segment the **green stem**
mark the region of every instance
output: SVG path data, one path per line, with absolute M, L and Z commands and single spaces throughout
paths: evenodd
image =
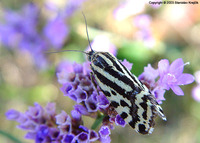
M 91 128 L 94 130 L 102 123 L 103 119 L 103 118 L 106 116 L 102 115 L 99 114 L 96 119 Z
M 22 141 L 21 141 L 12 135 L 4 131 L 0 130 L 0 135 L 2 135 L 13 141 L 15 143 L 22 143 Z

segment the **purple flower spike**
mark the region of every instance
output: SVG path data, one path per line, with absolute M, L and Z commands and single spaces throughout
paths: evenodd
M 56 117 L 56 123 L 59 125 L 66 125 L 71 123 L 71 119 L 69 115 L 64 111 L 63 110 L 60 114 L 56 115 L 55 119 Z
M 39 128 L 38 132 L 37 130 L 36 141 L 38 143 L 43 142 L 46 138 L 48 136 L 49 130 L 48 126 L 44 125 L 41 125 Z
M 111 140 L 110 136 L 105 137 L 107 138 L 103 138 L 101 137 L 100 139 L 101 143 L 110 143 L 111 141 Z
M 108 126 L 101 126 L 100 131 L 99 129 L 99 133 L 102 138 L 106 138 L 111 134 L 110 130 Z
M 81 132 L 77 137 L 77 139 L 78 143 L 88 143 L 89 137 L 87 133 L 83 132 Z
M 36 133 L 34 132 L 29 132 L 25 135 L 25 139 L 29 139 L 34 140 L 36 139 Z
M 121 61 L 123 65 L 127 68 L 129 69 L 127 70 L 131 70 L 133 65 L 134 64 L 130 63 L 125 59 L 122 61 Z
M 32 118 L 36 119 L 40 119 L 43 115 L 44 111 L 42 107 L 37 103 L 35 103 L 35 107 L 29 107 L 29 110 L 25 113 Z
M 84 91 L 79 85 L 78 87 L 74 93 L 76 97 L 76 101 L 77 103 L 81 103 L 81 102 L 86 100 L 88 95 L 87 95 L 86 91 Z
M 50 136 L 52 140 L 59 140 L 59 138 L 60 132 L 58 128 L 49 128 L 49 136 Z
M 86 103 L 86 106 L 88 110 L 88 112 L 95 112 L 99 109 L 98 108 L 97 102 L 98 104 L 97 99 L 97 94 L 93 92 L 93 94 L 87 99 L 85 103 Z
M 67 36 L 68 36 L 69 30 L 66 24 L 65 23 L 65 19 L 61 17 L 57 17 L 54 19 L 49 21 L 44 29 L 44 34 L 55 48 L 61 48 L 61 47 L 63 44 Z
M 99 107 L 104 109 L 108 107 L 109 106 L 109 102 L 105 95 L 101 92 L 99 92 L 99 96 L 98 94 L 97 99 L 99 104 L 98 105 Z
M 125 127 L 126 123 L 123 118 L 122 119 L 120 115 L 117 115 L 115 119 L 116 126 L 117 125 L 121 125 L 119 126 Z
M 55 109 L 56 111 L 56 104 L 54 103 L 48 103 L 45 108 L 47 113 L 50 115 L 54 116 L 56 113 Z
M 6 115 L 7 119 L 12 120 L 17 120 L 20 116 L 20 112 L 17 111 L 13 109 L 9 110 L 8 110 L 5 115 Z
M 89 137 L 90 142 L 92 142 L 96 141 L 99 137 L 98 133 L 94 132 L 96 131 L 90 130 Z
M 81 114 L 76 110 L 72 110 L 71 112 L 72 118 L 76 120 L 76 121 L 80 121 L 81 119 Z
M 78 105 L 78 104 L 74 106 L 74 109 L 77 110 L 80 114 L 85 115 L 89 115 L 89 113 L 86 107 L 82 105 Z
M 62 143 L 72 143 L 73 140 L 75 136 L 72 134 L 66 134 L 63 138 Z
M 144 80 L 147 81 L 151 83 L 155 83 L 155 79 L 157 78 L 159 74 L 157 69 L 154 69 L 149 63 L 147 67 L 144 67 L 144 72 L 138 77 L 140 80 Z
M 194 81 L 194 77 L 190 74 L 185 74 L 181 73 L 183 72 L 184 65 L 185 65 L 182 59 L 181 58 L 176 60 L 170 65 L 169 66 L 169 61 L 165 59 L 160 61 L 158 65 L 158 69 L 160 77 L 159 81 L 160 85 L 162 85 L 164 89 L 169 90 L 171 88 L 175 94 L 180 95 L 184 95 L 183 91 L 182 90 L 179 86 L 180 85 L 184 85 L 192 83 Z

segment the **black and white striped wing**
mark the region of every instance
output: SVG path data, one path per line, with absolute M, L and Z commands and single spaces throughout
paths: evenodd
M 154 118 L 158 115 L 164 120 L 166 120 L 161 107 L 158 104 L 155 99 L 146 86 L 142 84 L 138 78 L 133 75 L 126 67 L 124 67 L 120 61 L 112 55 L 106 52 L 95 52 L 91 57 L 91 68 L 97 82 L 99 86 L 119 115 L 133 128 L 138 132 L 142 134 L 147 134 L 152 133 L 154 125 Z

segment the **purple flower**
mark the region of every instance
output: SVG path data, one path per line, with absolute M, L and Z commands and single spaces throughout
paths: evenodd
M 179 86 L 180 85 L 184 85 L 192 83 L 194 81 L 194 77 L 190 74 L 183 73 L 184 65 L 185 65 L 182 59 L 181 58 L 176 60 L 170 65 L 169 66 L 169 61 L 165 59 L 160 61 L 158 64 L 158 69 L 160 77 L 159 82 L 162 87 L 167 90 L 169 90 L 171 88 L 175 94 L 180 95 L 184 95 L 183 91 L 182 90 Z
M 77 137 L 77 142 L 86 143 L 88 143 L 89 137 L 89 135 L 87 133 L 83 132 L 81 132 Z
M 115 119 L 116 126 L 117 125 L 121 125 L 119 126 L 125 127 L 126 123 L 123 118 L 122 119 L 120 115 L 117 115 Z
M 94 93 L 91 95 L 90 96 L 88 99 L 88 101 L 87 99 L 85 103 L 86 105 L 87 110 L 88 108 L 88 112 L 95 112 L 98 110 L 98 106 L 97 102 L 98 104 L 97 97 L 97 93 L 92 92 Z
M 133 65 L 134 64 L 130 63 L 125 59 L 124 60 L 120 62 L 129 70 L 131 70 Z
M 66 134 L 63 138 L 62 143 L 72 143 L 73 139 L 74 139 L 75 135 L 71 134 Z
M 89 137 L 89 141 L 93 142 L 94 141 L 98 140 L 99 138 L 99 137 L 98 133 L 94 132 L 96 131 L 90 130 Z
M 69 29 L 66 24 L 64 18 L 58 16 L 58 17 L 55 18 L 49 21 L 48 22 L 45 27 L 44 30 L 44 34 L 48 39 L 48 40 L 56 49 L 61 48 L 68 35 L 69 31 Z
M 151 30 L 150 31 L 151 27 L 150 29 L 151 17 L 149 15 L 143 14 L 141 15 L 139 15 L 134 18 L 133 23 L 137 28 L 138 26 L 139 31 L 136 33 L 136 37 L 141 40 L 145 42 L 144 43 L 147 47 L 152 48 L 155 44 L 155 39 L 153 38 Z
M 76 110 L 72 110 L 71 114 L 72 114 L 71 118 L 65 111 L 63 111 L 59 114 L 55 114 L 55 103 L 48 103 L 45 108 L 36 103 L 34 107 L 29 107 L 28 111 L 24 113 L 21 113 L 12 109 L 13 110 L 9 110 L 6 114 L 6 117 L 10 120 L 14 120 L 18 122 L 19 122 L 18 128 L 28 131 L 24 138 L 33 140 L 37 143 L 46 142 L 53 142 L 58 143 L 62 141 L 64 143 L 69 143 L 78 141 L 79 142 L 91 142 L 95 141 L 99 139 L 99 135 L 93 130 L 91 130 L 86 127 L 82 125 L 81 125 L 83 121 L 82 122 L 81 114 Z M 27 119 L 23 121 L 18 119 L 20 119 L 21 118 L 25 118 Z M 32 113 L 29 112 L 34 112 Z
M 102 138 L 106 138 L 111 134 L 110 130 L 108 126 L 101 126 L 100 131 L 99 129 L 99 133 Z
M 182 59 L 181 58 L 176 60 L 170 65 L 169 66 L 169 61 L 165 59 L 160 61 L 158 64 L 158 69 L 153 69 L 149 63 L 148 66 L 144 68 L 144 72 L 139 76 L 139 79 L 149 88 L 151 92 L 156 98 L 159 103 L 162 103 L 162 100 L 165 100 L 164 95 L 165 91 L 170 89 L 171 88 L 175 94 L 180 95 L 185 95 L 179 86 L 180 85 L 184 85 L 192 83 L 194 81 L 194 77 L 191 74 L 183 73 L 183 69 L 186 64 L 184 64 Z
M 56 123 L 59 125 L 66 125 L 71 123 L 71 119 L 69 115 L 64 111 L 61 112 L 61 113 L 55 116 L 56 120 Z
M 141 80 L 148 81 L 150 83 L 154 84 L 155 83 L 155 79 L 157 78 L 159 74 L 157 69 L 155 69 L 150 65 L 152 64 L 148 64 L 147 67 L 144 67 L 144 71 L 138 78 Z
M 109 106 L 109 102 L 105 95 L 101 92 L 99 92 L 99 96 L 98 94 L 97 99 L 99 108 L 104 108 L 104 109 L 108 107 Z
M 9 110 L 7 113 L 6 111 L 6 115 L 7 119 L 12 120 L 17 120 L 20 116 L 20 112 L 17 111 L 13 109 Z

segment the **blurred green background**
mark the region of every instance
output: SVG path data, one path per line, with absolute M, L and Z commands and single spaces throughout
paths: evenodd
M 132 0 L 131 11 L 125 11 L 125 13 L 132 13 L 127 15 L 122 13 L 121 17 L 115 18 L 114 13 L 125 1 L 121 0 L 110 1 L 110 0 L 87 0 L 80 5 L 70 18 L 67 19 L 66 23 L 69 27 L 69 33 L 63 45 L 63 49 L 67 49 L 80 50 L 84 51 L 88 45 L 85 29 L 85 23 L 81 11 L 83 11 L 86 17 L 91 41 L 97 36 L 102 34 L 108 36 L 110 40 L 117 48 L 117 57 L 120 59 L 126 59 L 134 65 L 132 71 L 137 76 L 142 73 L 145 66 L 150 63 L 157 68 L 158 61 L 165 58 L 171 62 L 178 58 L 182 58 L 186 62 L 191 62 L 185 68 L 184 72 L 193 74 L 200 69 L 200 39 L 200 4 L 193 5 L 191 4 L 180 5 L 174 4 L 166 4 L 156 8 L 151 6 L 148 2 L 140 2 Z M 71 99 L 64 97 L 60 90 L 60 86 L 57 81 L 55 73 L 57 64 L 64 59 L 68 59 L 80 63 L 85 61 L 84 55 L 80 53 L 75 53 L 67 52 L 56 54 L 51 54 L 45 55 L 49 62 L 48 67 L 41 70 L 35 65 L 29 53 L 13 48 L 7 48 L 0 42 L 0 131 L 0 142 L 5 143 L 13 143 L 3 133 L 7 133 L 26 143 L 33 142 L 23 138 L 26 132 L 16 128 L 16 122 L 6 120 L 5 116 L 5 112 L 12 108 L 24 112 L 37 101 L 41 105 L 45 106 L 47 102 L 56 102 L 57 106 L 57 111 L 65 110 L 68 114 L 75 104 Z M 192 97 L 192 89 L 199 84 L 195 82 L 190 85 L 186 85 L 182 87 L 185 94 L 184 96 L 177 96 L 171 91 L 167 91 L 165 94 L 166 101 L 163 102 L 162 107 L 167 117 L 167 123 L 158 118 L 156 120 L 156 125 L 153 134 L 146 136 L 140 135 L 133 130 L 128 125 L 124 128 L 116 126 L 116 129 L 112 131 L 111 135 L 112 143 L 120 143 L 124 142 L 129 143 L 133 142 L 142 143 L 200 143 L 200 103 Z M 3 13 L 6 8 L 15 11 L 20 10 L 23 5 L 29 2 L 34 2 L 40 9 L 41 14 L 39 29 L 44 25 L 45 17 L 52 15 L 44 8 L 45 3 L 51 2 L 56 8 L 61 8 L 69 1 L 59 0 L 37 0 L 33 1 L 25 0 L 0 0 L 0 22 L 4 23 Z M 145 38 L 138 37 L 137 33 L 143 30 L 134 23 L 134 19 L 142 14 L 145 14 L 151 17 L 148 27 L 149 32 L 154 43 L 150 47 L 148 41 L 146 43 Z M 200 92 L 196 94 L 200 97 Z M 56 50 L 52 48 L 50 50 Z

